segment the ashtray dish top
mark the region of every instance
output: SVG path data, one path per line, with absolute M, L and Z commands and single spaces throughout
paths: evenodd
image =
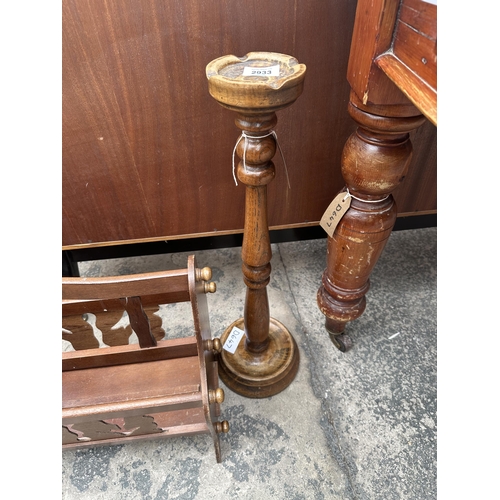
M 296 58 L 284 54 L 268 52 L 251 52 L 242 57 L 231 55 L 223 56 L 212 61 L 206 66 L 206 73 L 210 95 L 226 108 L 238 111 L 247 110 L 274 111 L 293 103 L 302 93 L 306 68 L 305 64 L 299 64 Z

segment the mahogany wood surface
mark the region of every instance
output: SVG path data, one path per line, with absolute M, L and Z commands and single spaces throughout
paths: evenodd
M 433 124 L 437 126 L 437 6 L 423 0 L 403 0 L 399 6 L 399 15 L 394 27 L 392 44 L 388 51 L 379 55 L 374 61 L 377 65 Z
M 167 437 L 160 429 L 168 429 L 168 437 L 191 435 L 208 434 L 208 429 L 206 423 L 202 419 L 202 408 L 195 407 L 181 410 L 176 410 L 155 414 L 155 427 L 151 425 L 151 433 L 147 435 L 142 434 L 136 435 L 134 430 L 130 431 L 125 431 L 123 435 L 118 434 L 120 430 L 124 430 L 128 427 L 134 429 L 138 424 L 144 428 L 144 419 L 138 420 L 141 417 L 134 417 L 109 419 L 103 420 L 103 425 L 98 432 L 92 435 L 92 440 L 85 442 L 68 441 L 73 437 L 69 431 L 63 432 L 63 439 L 66 439 L 65 449 L 95 447 L 100 446 L 109 445 L 111 439 L 113 444 L 129 443 L 138 440 L 145 441 Z M 87 432 L 91 432 L 96 428 L 91 424 L 82 423 L 81 426 L 85 428 Z M 111 435 L 110 426 L 114 434 Z
M 211 335 L 208 307 L 206 295 L 207 291 L 204 278 L 211 279 L 211 270 L 205 274 L 196 268 L 195 259 L 191 257 L 188 261 L 188 283 L 198 355 L 198 364 L 201 375 L 200 380 L 200 386 L 203 397 L 203 414 L 209 433 L 212 438 L 216 452 L 217 460 L 221 460 L 220 440 L 218 436 L 219 432 L 228 432 L 228 421 L 218 422 L 217 418 L 220 414 L 220 404 L 224 398 L 224 392 L 219 387 L 219 378 L 217 358 L 218 353 Z M 219 390 L 222 398 L 210 398 Z
M 356 3 L 350 0 L 323 2 L 308 0 L 299 2 L 252 0 L 228 3 L 217 0 L 138 0 L 132 3 L 122 0 L 64 0 L 62 7 L 63 106 L 62 149 L 62 245 L 64 249 L 129 242 L 152 241 L 244 231 L 245 186 L 235 186 L 231 171 L 231 156 L 238 134 L 225 112 L 206 92 L 205 69 L 207 63 L 223 54 L 243 55 L 257 49 L 294 55 L 308 67 L 308 78 L 301 100 L 283 112 L 277 130 L 286 161 L 291 189 L 288 185 L 281 158 L 276 157 L 277 175 L 268 188 L 273 203 L 268 206 L 268 222 L 271 228 L 295 227 L 318 223 L 333 194 L 343 187 L 339 163 L 344 143 L 355 128 L 346 111 L 350 88 L 346 76 Z M 435 212 L 436 129 L 426 123 L 414 138 L 413 180 L 394 192 L 400 213 Z
M 105 366 L 112 366 L 122 364 L 138 363 L 148 361 L 163 360 L 173 358 L 191 357 L 197 355 L 197 345 L 195 337 L 187 337 L 187 338 L 163 340 L 159 341 L 155 347 L 144 350 L 142 349 L 138 350 L 136 345 L 131 344 L 115 346 L 110 347 L 106 349 L 97 351 L 93 348 L 82 350 L 63 352 L 62 371 L 75 370 L 89 368 L 95 368 Z
M 153 408 L 159 404 L 164 412 L 170 404 L 178 406 L 184 404 L 191 405 L 193 401 L 202 406 L 202 396 L 200 388 L 200 375 L 196 356 L 116 365 L 84 370 L 63 371 L 63 419 L 70 424 L 79 416 L 105 419 L 120 415 L 136 414 L 153 412 Z
M 172 294 L 176 292 L 187 301 L 189 297 L 187 284 L 188 280 L 188 271 L 184 270 L 178 270 L 130 275 L 106 277 L 72 278 L 63 278 L 62 283 L 63 304 L 75 298 L 79 301 L 96 299 L 103 300 L 124 297 L 144 295 L 153 295 L 165 304 L 180 301 L 172 298 Z

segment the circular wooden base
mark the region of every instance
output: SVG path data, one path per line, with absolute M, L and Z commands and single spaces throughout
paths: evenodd
M 219 359 L 219 376 L 226 386 L 236 393 L 246 397 L 255 398 L 264 398 L 277 394 L 286 388 L 294 379 L 299 367 L 299 352 L 296 342 L 285 326 L 275 319 L 271 317 L 269 332 L 269 346 L 264 352 L 257 354 L 251 353 L 246 350 L 244 338 L 241 340 L 234 354 L 222 349 Z M 234 322 L 225 330 L 220 339 L 222 346 L 234 327 L 244 330 L 244 319 L 240 318 Z

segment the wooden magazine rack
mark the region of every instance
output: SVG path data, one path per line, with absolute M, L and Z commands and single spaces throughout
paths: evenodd
M 209 433 L 214 443 L 217 462 L 221 461 L 219 433 L 229 431 L 228 421 L 218 421 L 220 406 L 224 399 L 224 392 L 218 385 L 219 380 L 216 354 L 221 349 L 219 339 L 211 339 L 206 293 L 215 291 L 210 268 L 196 269 L 195 256 L 189 256 L 186 269 L 124 276 L 97 278 L 62 278 L 62 292 L 63 338 L 71 342 L 75 350 L 62 353 L 62 437 L 63 449 L 129 442 L 134 440 Z M 193 336 L 164 340 L 165 333 L 161 326 L 161 318 L 155 314 L 160 305 L 187 301 L 191 303 L 194 325 Z M 95 335 L 93 326 L 86 320 L 89 313 L 95 314 L 95 326 L 102 334 L 102 344 Z M 130 326 L 116 327 L 125 310 L 128 315 Z M 128 344 L 132 330 L 137 335 L 138 343 Z

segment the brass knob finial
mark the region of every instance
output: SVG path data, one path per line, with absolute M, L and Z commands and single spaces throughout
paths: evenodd
M 222 432 L 224 433 L 228 433 L 229 431 L 229 425 L 228 421 L 225 420 L 221 422 L 214 422 L 214 427 L 217 434 L 218 432 L 218 434 Z
M 205 267 L 201 269 L 197 268 L 196 271 L 196 281 L 202 281 L 200 280 L 209 281 L 212 277 L 212 271 L 210 267 Z
M 222 344 L 220 340 L 220 338 L 214 338 L 212 339 L 208 339 L 204 341 L 204 348 L 207 352 L 211 350 L 218 353 L 222 352 Z
M 212 341 L 212 348 L 215 352 L 220 353 L 222 352 L 222 344 L 220 340 L 220 338 L 214 338 Z
M 214 390 L 209 390 L 209 403 L 212 404 L 216 403 L 220 404 L 224 402 L 225 396 L 223 389 L 219 387 L 220 388 L 218 388 Z

